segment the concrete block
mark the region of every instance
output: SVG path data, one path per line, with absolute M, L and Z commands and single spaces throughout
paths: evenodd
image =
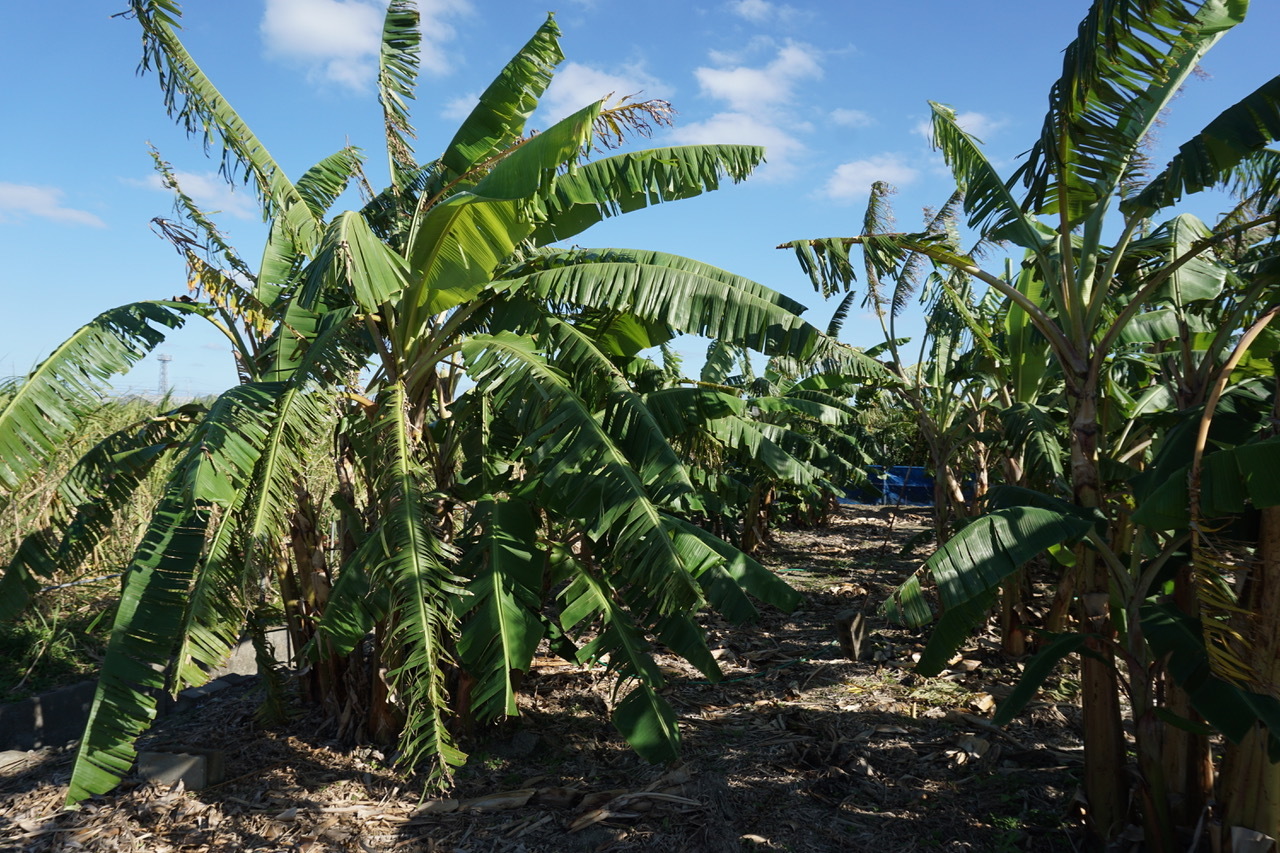
M 50 746 L 61 746 L 81 736 L 90 709 L 97 684 L 96 680 L 72 685 L 16 702 L 0 705 L 0 749 L 29 750 Z
M 81 737 L 88 718 L 97 684 L 94 679 L 15 702 L 0 705 L 0 750 L 33 750 L 48 746 L 61 747 Z M 209 684 L 182 692 L 176 701 L 164 694 L 157 697 L 157 716 L 177 710 L 188 710 L 224 687 L 257 674 L 256 658 L 250 641 L 244 640 L 237 647 L 227 665 L 212 671 Z M 267 639 L 277 661 L 288 666 L 291 662 L 287 630 L 281 627 L 268 632 Z
M 215 679 L 231 674 L 252 676 L 258 672 L 255 652 L 251 641 L 246 638 L 233 651 L 229 659 L 221 666 L 210 670 L 210 676 Z M 272 651 L 273 656 L 278 663 L 289 665 L 291 661 L 288 633 L 286 628 L 276 628 L 265 633 L 268 646 Z
M 163 703 L 166 714 L 175 714 L 184 713 L 193 709 L 210 697 L 231 686 L 232 682 L 223 677 L 200 686 L 186 689 L 179 694 L 175 700 L 167 696 L 163 697 L 167 701 Z
M 186 790 L 199 790 L 222 781 L 224 777 L 224 766 L 223 753 L 217 750 L 193 749 L 182 748 L 186 751 L 143 751 L 138 753 L 137 772 L 143 779 L 158 785 L 172 785 L 181 780 Z

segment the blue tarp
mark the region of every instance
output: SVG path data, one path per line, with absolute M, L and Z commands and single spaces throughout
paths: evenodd
M 907 466 L 871 466 L 868 470 L 868 475 L 872 484 L 883 493 L 879 496 L 860 490 L 849 493 L 848 497 L 854 502 L 887 505 L 908 505 L 931 506 L 934 502 L 934 479 L 928 475 L 923 467 Z

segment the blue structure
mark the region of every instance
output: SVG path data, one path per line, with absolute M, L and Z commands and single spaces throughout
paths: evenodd
M 852 502 L 886 505 L 902 505 L 932 506 L 934 502 L 934 479 L 928 475 L 923 467 L 907 466 L 872 466 L 867 470 L 871 483 L 883 493 L 879 497 L 861 490 L 851 492 L 848 496 Z

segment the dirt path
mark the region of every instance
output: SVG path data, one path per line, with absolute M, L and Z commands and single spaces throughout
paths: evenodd
M 898 555 L 901 544 L 928 524 L 924 512 L 845 506 L 832 525 L 817 531 L 784 531 L 765 562 L 808 595 L 804 609 L 788 617 L 770 610 L 758 625 L 739 628 L 711 618 L 706 629 L 727 678 L 714 686 L 676 657 L 660 657 L 684 734 L 684 761 L 674 768 L 652 767 L 630 752 L 605 719 L 611 684 L 601 673 L 542 657 L 526 678 L 521 719 L 475 745 L 453 800 L 420 800 L 420 791 L 385 769 L 382 755 L 373 749 L 339 750 L 317 733 L 314 718 L 266 731 L 254 725 L 255 698 L 247 687 L 222 693 L 194 712 L 168 719 L 150 739 L 153 744 L 222 751 L 227 781 L 195 794 L 133 784 L 74 813 L 58 813 L 71 761 L 65 752 L 31 756 L 36 765 L 0 773 L 0 848 L 17 850 L 166 851 L 189 850 L 426 851 L 744 851 L 1075 850 L 1079 842 L 1071 805 L 1079 769 L 1078 710 L 1066 697 L 1045 696 L 1005 733 L 986 725 L 992 706 L 1017 678 L 1017 665 L 1002 661 L 992 641 L 979 639 L 941 678 L 922 679 L 909 670 L 924 637 L 885 625 L 873 608 L 916 563 Z M 851 661 L 835 641 L 835 616 L 870 601 L 864 660 Z

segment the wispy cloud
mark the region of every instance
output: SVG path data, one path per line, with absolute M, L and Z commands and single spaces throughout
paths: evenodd
M 677 127 L 675 134 L 677 141 L 691 143 L 715 142 L 765 145 L 774 178 L 788 175 L 793 169 L 796 155 L 806 147 L 792 131 L 806 127 L 804 123 L 796 120 L 792 112 L 797 87 L 804 81 L 822 77 L 819 51 L 811 46 L 789 41 L 777 50 L 772 59 L 762 65 L 731 64 L 726 67 L 699 67 L 694 71 L 703 95 L 726 103 L 727 109 L 703 121 Z
M 567 62 L 557 73 L 540 103 L 539 114 L 548 118 L 548 123 L 561 119 L 594 102 L 612 94 L 611 101 L 624 96 L 639 94 L 641 99 L 670 97 L 670 87 L 650 74 L 639 64 L 633 64 L 609 71 L 576 62 Z
M 727 5 L 732 13 L 751 22 L 763 24 L 784 17 L 794 17 L 797 13 L 796 8 L 789 5 L 774 3 L 767 0 L 733 0 Z
M 875 119 L 867 112 L 860 110 L 848 108 L 836 108 L 829 113 L 829 119 L 835 124 L 846 127 L 857 128 L 869 127 L 876 123 Z
M 901 154 L 887 153 L 845 163 L 838 166 L 822 188 L 821 195 L 836 201 L 856 201 L 866 198 L 873 183 L 877 181 L 884 181 L 898 187 L 909 185 L 921 176 L 920 170 L 909 163 Z
M 47 219 L 57 222 L 103 228 L 107 224 L 97 216 L 88 212 L 64 206 L 62 202 L 65 192 L 55 187 L 16 184 L 0 182 L 0 222 L 31 216 Z
M 837 202 L 860 202 L 866 198 L 874 181 L 883 181 L 900 188 L 913 184 L 925 173 L 949 174 L 936 155 L 919 151 L 914 153 L 898 152 L 887 152 L 840 164 L 833 171 L 819 191 L 819 195 Z M 958 125 L 972 135 L 981 139 L 998 133 L 1007 122 L 976 112 L 966 112 L 956 115 Z M 836 109 L 828 115 L 833 122 L 853 127 L 864 126 L 872 121 L 867 114 L 851 109 Z M 930 121 L 919 121 L 911 131 L 932 141 L 932 125 Z
M 780 49 L 774 59 L 762 67 L 755 68 L 743 65 L 727 68 L 698 67 L 694 73 L 706 95 L 726 100 L 734 111 L 756 110 L 762 107 L 773 107 L 790 100 L 797 83 L 805 79 L 822 77 L 822 71 L 812 47 L 796 43 L 788 43 Z
M 712 116 L 707 120 L 678 127 L 674 134 L 676 141 L 682 144 L 732 144 L 765 146 L 768 162 L 778 168 L 788 169 L 798 153 L 804 150 L 804 144 L 767 119 L 741 112 L 722 112 Z
M 374 84 L 386 3 L 374 0 L 267 0 L 260 29 L 268 54 L 304 65 L 315 79 L 331 82 L 353 90 L 366 90 Z M 472 10 L 468 0 L 423 0 L 419 4 L 423 37 L 420 52 L 421 68 L 427 72 L 443 75 L 451 69 L 445 46 L 456 35 L 449 21 Z
M 733 50 L 726 50 L 712 49 L 708 50 L 708 58 L 714 65 L 725 66 L 745 63 L 750 57 L 774 52 L 778 42 L 769 35 L 758 34 L 750 37 L 747 41 L 735 44 Z
M 468 117 L 479 101 L 480 96 L 479 92 L 470 92 L 451 99 L 446 102 L 440 113 L 443 118 L 460 121 Z
M 174 177 L 182 191 L 195 201 L 197 205 L 207 212 L 220 212 L 237 219 L 248 220 L 258 219 L 260 215 L 256 199 L 248 191 L 237 191 L 225 179 L 215 172 L 198 173 L 188 172 L 175 172 Z M 154 174 L 144 179 L 127 181 L 128 183 L 170 193 L 159 174 Z

